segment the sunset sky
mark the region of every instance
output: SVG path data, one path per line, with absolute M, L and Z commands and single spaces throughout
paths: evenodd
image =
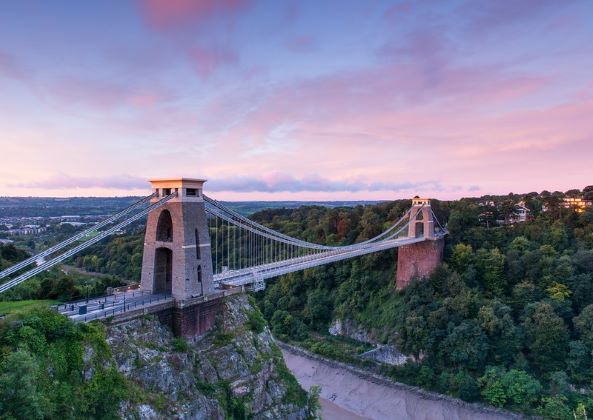
M 182 176 L 207 178 L 206 193 L 224 200 L 393 199 L 419 194 L 444 199 L 486 194 L 579 188 L 593 184 L 593 1 L 548 0 L 370 1 L 182 0 L 8 1 L 0 2 L 0 195 L 67 196 L 148 194 L 148 178 Z

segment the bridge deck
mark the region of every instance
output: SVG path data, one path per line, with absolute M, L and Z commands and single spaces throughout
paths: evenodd
M 85 300 L 70 302 L 54 306 L 58 312 L 70 318 L 76 322 L 87 322 L 104 319 L 112 317 L 119 321 L 130 319 L 143 315 L 154 313 L 177 306 L 184 307 L 229 296 L 246 291 L 241 287 L 222 290 L 220 289 L 209 295 L 201 296 L 188 300 L 180 302 L 175 300 L 170 294 L 152 294 L 148 292 L 138 291 L 132 291 Z M 86 305 L 87 309 L 87 314 L 79 314 L 79 308 Z
M 56 308 L 58 312 L 69 317 L 76 322 L 84 322 L 118 316 L 136 310 L 147 310 L 149 313 L 151 307 L 161 306 L 163 304 L 169 302 L 173 303 L 173 297 L 169 294 L 152 294 L 140 291 L 131 291 L 102 297 L 57 305 Z M 79 311 L 82 306 L 87 306 L 86 314 L 80 314 Z
M 366 245 L 361 247 L 356 247 L 333 251 L 328 251 L 310 255 L 244 269 L 240 270 L 231 270 L 214 275 L 214 282 L 222 285 L 236 287 L 250 284 L 292 272 L 327 264 L 367 254 L 425 241 L 424 237 L 412 238 L 405 237 Z M 436 236 L 436 240 L 442 236 Z

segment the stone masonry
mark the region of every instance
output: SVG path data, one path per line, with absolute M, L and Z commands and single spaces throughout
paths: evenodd
M 396 287 L 398 290 L 405 287 L 415 278 L 425 278 L 431 275 L 442 261 L 444 248 L 444 239 L 439 239 L 435 240 L 428 240 L 410 245 L 405 245 L 397 249 L 398 256 L 396 280 Z

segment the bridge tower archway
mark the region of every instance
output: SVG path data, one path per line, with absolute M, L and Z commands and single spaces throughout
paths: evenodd
M 173 253 L 171 249 L 164 247 L 158 247 L 155 252 L 154 284 L 153 293 L 165 293 L 170 294 L 172 293 L 173 263 Z
M 173 238 L 173 223 L 170 211 L 165 209 L 160 212 L 158 219 L 156 233 L 156 240 L 162 242 L 172 242 Z

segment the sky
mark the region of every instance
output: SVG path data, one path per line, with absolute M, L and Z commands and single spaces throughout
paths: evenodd
M 593 0 L 539 0 L 372 1 L 190 0 L 0 1 L 0 196 L 84 196 L 147 195 L 151 178 L 191 177 L 206 178 L 205 193 L 222 200 L 347 200 L 408 198 L 416 194 L 441 199 L 547 190 L 565 190 L 593 185 Z

